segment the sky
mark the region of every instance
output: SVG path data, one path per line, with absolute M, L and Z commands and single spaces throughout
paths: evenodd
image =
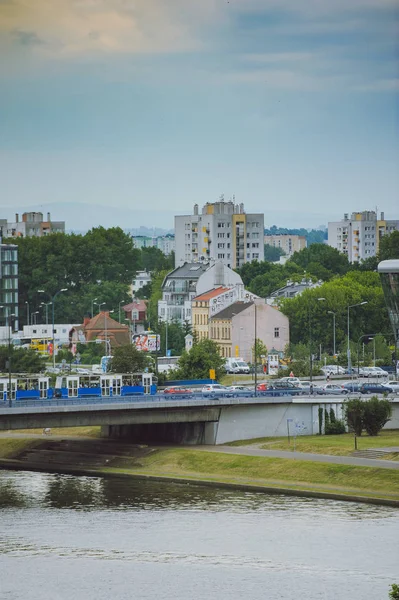
M 247 212 L 264 212 L 265 226 L 312 227 L 342 218 L 345 212 L 373 209 L 384 210 L 386 218 L 399 218 L 399 3 L 393 0 L 0 0 L 0 163 L 1 167 L 0 218 L 24 210 L 50 210 L 54 221 L 67 216 L 67 229 L 98 225 L 173 227 L 173 214 L 191 214 L 194 203 L 215 202 L 222 195 L 244 203 Z

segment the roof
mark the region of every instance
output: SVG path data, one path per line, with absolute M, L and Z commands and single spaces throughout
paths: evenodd
M 209 264 L 199 263 L 184 263 L 183 265 L 178 267 L 166 275 L 165 280 L 168 278 L 178 278 L 193 279 L 197 279 L 209 268 Z
M 235 303 L 231 305 L 219 312 L 210 319 L 213 320 L 230 319 L 234 316 L 242 312 L 254 304 L 253 302 L 240 302 Z
M 378 272 L 381 273 L 399 273 L 399 260 L 397 259 L 391 259 L 389 260 L 385 260 L 379 263 L 378 266 Z
M 98 330 L 103 331 L 106 327 L 108 331 L 109 330 L 121 329 L 122 330 L 127 330 L 127 325 L 124 325 L 113 319 L 109 315 L 108 311 L 102 311 L 95 316 L 89 321 L 85 327 L 86 331 Z
M 193 301 L 205 301 L 209 300 L 214 297 L 229 290 L 230 288 L 225 287 L 221 286 L 222 287 L 215 288 L 204 293 L 194 298 Z
M 123 306 L 123 310 L 127 312 L 128 311 L 136 310 L 140 312 L 146 311 L 147 307 L 145 302 L 143 302 L 145 301 L 140 299 Z

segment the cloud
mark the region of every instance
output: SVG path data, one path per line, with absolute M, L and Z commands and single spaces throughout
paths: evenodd
M 45 42 L 41 39 L 40 39 L 36 33 L 32 31 L 23 31 L 17 30 L 13 31 L 11 35 L 23 46 L 34 46 L 41 45 Z

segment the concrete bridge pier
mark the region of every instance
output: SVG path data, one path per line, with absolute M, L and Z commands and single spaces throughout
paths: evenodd
M 101 436 L 116 439 L 123 439 L 135 443 L 151 444 L 162 443 L 169 443 L 187 445 L 207 445 L 216 443 L 217 423 L 213 422 L 174 422 L 170 423 L 155 423 L 116 425 L 103 425 L 101 429 Z

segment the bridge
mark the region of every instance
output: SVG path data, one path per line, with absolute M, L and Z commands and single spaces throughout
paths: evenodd
M 125 438 L 137 443 L 158 443 L 162 442 L 192 444 L 219 444 L 234 440 L 287 435 L 287 428 L 291 428 L 290 434 L 319 434 L 318 407 L 333 409 L 338 419 L 343 417 L 343 398 L 339 396 L 314 397 L 310 396 L 250 396 L 209 398 L 201 394 L 186 398 L 171 398 L 159 393 L 158 395 L 113 399 L 109 397 L 87 399 L 45 400 L 38 402 L 27 402 L 22 405 L 8 407 L 3 405 L 0 409 L 0 430 L 90 426 L 102 426 L 103 437 Z M 399 398 L 393 400 L 393 416 L 388 428 L 399 428 Z

